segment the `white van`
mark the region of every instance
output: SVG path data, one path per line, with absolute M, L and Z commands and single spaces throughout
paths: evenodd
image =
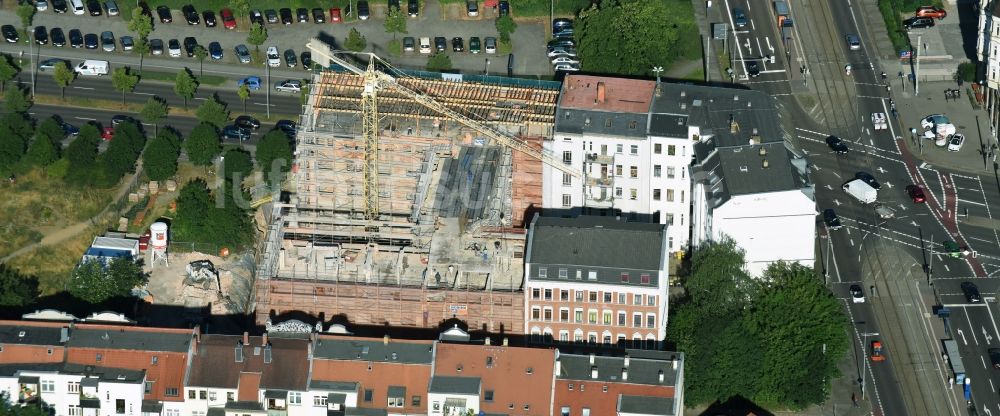
M 73 13 L 73 14 L 77 15 L 81 15 L 85 14 L 85 10 L 83 1 L 81 0 L 71 0 L 71 5 Z
M 75 72 L 81 75 L 107 75 L 109 72 L 109 62 L 101 60 L 86 60 L 75 67 Z

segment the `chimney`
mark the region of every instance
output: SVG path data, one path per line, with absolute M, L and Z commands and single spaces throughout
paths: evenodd
M 606 98 L 606 92 L 605 83 L 603 82 L 598 82 L 597 85 L 597 96 L 596 103 L 604 103 Z
M 269 344 L 268 340 L 268 336 L 266 332 L 262 334 L 262 341 L 261 345 L 263 346 L 267 346 Z
M 675 358 L 673 358 L 672 361 L 672 366 L 673 370 L 677 370 L 678 366 L 678 360 Z
M 557 378 L 561 373 L 561 362 L 557 360 L 555 363 L 554 371 Z
M 659 383 L 661 383 L 661 385 L 664 381 L 664 375 L 663 370 L 658 370 L 658 375 Z
M 490 337 L 487 336 L 484 340 L 484 344 L 485 346 L 489 346 L 491 345 L 491 341 Z
M 769 163 L 765 158 L 762 162 L 762 167 L 765 169 L 769 167 Z
M 622 368 L 622 373 L 621 378 L 623 381 L 627 381 L 628 379 L 628 369 L 626 368 Z
M 387 333 L 385 336 L 384 334 L 383 341 L 384 345 L 388 345 L 390 341 L 390 337 Z
M 196 325 L 193 329 L 193 333 L 194 331 L 196 345 L 200 344 L 200 325 Z
M 242 340 L 243 345 L 249 345 L 249 333 L 245 331 L 243 334 L 243 342 Z
M 627 353 L 624 357 L 624 367 L 627 368 L 629 367 L 630 361 L 630 357 Z
M 592 352 L 589 356 L 589 364 L 592 365 L 595 363 L 595 356 Z
M 597 379 L 598 377 L 598 369 L 596 366 L 592 366 L 591 369 L 591 378 L 593 379 Z
M 509 345 L 509 342 L 507 337 L 504 337 L 502 343 L 503 346 L 506 347 Z

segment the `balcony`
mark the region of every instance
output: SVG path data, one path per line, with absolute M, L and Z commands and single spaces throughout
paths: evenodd
M 614 179 L 612 176 L 596 177 L 588 176 L 586 179 L 586 185 L 590 186 L 609 187 L 613 185 Z
M 612 208 L 614 204 L 613 194 L 609 188 L 601 188 L 599 191 L 595 189 L 590 192 L 586 193 L 585 206 L 593 208 Z
M 614 156 L 612 155 L 594 153 L 590 153 L 586 155 L 586 161 L 588 162 L 600 164 L 609 164 L 607 165 L 613 164 L 614 160 Z

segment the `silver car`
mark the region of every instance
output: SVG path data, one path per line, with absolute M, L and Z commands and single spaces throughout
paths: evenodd
M 301 81 L 297 80 L 285 80 L 279 82 L 275 84 L 275 90 L 285 92 L 297 93 L 301 91 Z
M 103 31 L 100 36 L 102 47 L 103 50 L 107 52 L 114 52 L 116 49 L 116 45 L 114 36 L 112 31 Z
M 104 4 L 106 10 L 108 15 L 110 16 L 114 16 L 119 15 L 120 11 L 115 1 L 113 0 L 107 0 Z
M 234 51 L 238 58 L 240 63 L 247 64 L 251 63 L 251 56 L 248 48 L 245 45 L 241 44 L 234 47 Z
M 848 45 L 850 50 L 861 50 L 861 44 L 860 39 L 857 35 L 853 34 L 848 34 L 846 37 L 846 41 Z

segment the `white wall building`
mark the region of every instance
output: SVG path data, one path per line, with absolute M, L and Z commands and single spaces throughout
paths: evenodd
M 990 125 L 995 131 L 1000 123 L 1000 86 L 1000 8 L 996 7 L 987 0 L 979 0 L 979 27 L 977 47 L 977 57 L 979 65 L 977 72 L 977 82 L 985 82 L 984 97 L 986 109 L 990 116 Z

